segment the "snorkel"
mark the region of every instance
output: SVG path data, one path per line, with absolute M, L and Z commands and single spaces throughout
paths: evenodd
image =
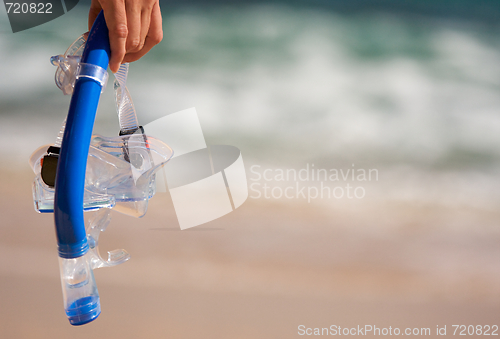
M 87 254 L 89 249 L 85 227 L 83 212 L 83 203 L 86 169 L 90 143 L 96 113 L 103 84 L 102 74 L 106 73 L 110 54 L 108 31 L 102 10 L 90 30 L 88 38 L 81 60 L 80 73 L 75 82 L 58 161 L 55 185 L 54 214 L 58 247 L 60 270 L 65 310 L 71 325 L 81 325 L 89 322 L 98 317 L 101 311 L 98 291 Z
M 143 128 L 139 126 L 135 109 L 126 85 L 129 64 L 122 64 L 115 76 L 113 87 L 115 91 L 116 107 L 120 125 L 119 136 L 107 137 L 91 134 L 101 93 L 105 87 L 108 75 L 107 70 L 110 53 L 108 30 L 102 11 L 96 19 L 88 35 L 83 35 L 70 46 L 64 55 L 52 56 L 51 63 L 57 67 L 55 78 L 57 86 L 66 94 L 72 94 L 68 113 L 54 145 L 46 145 L 37 149 L 30 157 L 30 164 L 36 176 L 33 185 L 34 209 L 40 213 L 54 213 L 64 306 L 67 317 L 72 325 L 83 325 L 96 319 L 101 311 L 100 300 L 93 272 L 95 268 L 115 266 L 128 260 L 131 256 L 123 249 L 109 251 L 107 261 L 101 257 L 98 248 L 98 236 L 105 230 L 111 219 L 110 210 L 141 218 L 147 211 L 148 202 L 156 193 L 156 173 L 173 155 L 172 149 L 161 140 L 146 135 Z M 85 221 L 83 212 L 90 212 L 91 216 Z

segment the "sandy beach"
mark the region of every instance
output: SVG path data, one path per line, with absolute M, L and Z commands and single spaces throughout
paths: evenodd
M 306 204 L 295 206 L 277 203 L 272 204 L 250 199 L 233 213 L 199 227 L 180 231 L 168 194 L 159 194 L 151 201 L 148 213 L 143 219 L 135 219 L 114 213 L 110 227 L 101 235 L 101 253 L 116 248 L 125 248 L 133 255 L 130 261 L 118 267 L 97 270 L 95 274 L 101 298 L 102 314 L 96 322 L 77 328 L 70 326 L 63 311 L 52 215 L 40 215 L 33 211 L 30 188 L 32 176 L 29 172 L 14 173 L 3 171 L 2 176 L 0 256 L 1 305 L 0 338 L 82 338 L 92 336 L 103 338 L 299 338 L 297 326 L 316 327 L 374 325 L 381 327 L 429 327 L 434 333 L 436 326 L 469 325 L 494 325 L 500 313 L 500 277 L 497 261 L 500 253 L 498 229 L 480 226 L 499 219 L 498 214 L 485 215 L 481 210 L 458 210 L 389 203 L 330 211 Z M 460 216 L 463 221 L 463 228 L 453 230 L 446 225 Z M 376 222 L 386 232 L 370 232 L 362 227 Z

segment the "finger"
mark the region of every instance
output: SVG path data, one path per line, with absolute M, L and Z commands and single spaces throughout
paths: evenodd
M 121 64 L 126 53 L 126 43 L 128 34 L 126 10 L 125 9 L 125 4 L 123 0 L 114 0 L 109 2 L 107 1 L 103 7 L 104 14 L 109 32 L 111 55 L 109 63 L 109 67 L 113 73 L 117 72 Z
M 88 25 L 89 32 L 97 16 L 100 12 L 103 9 L 98 1 L 99 0 L 92 0 L 91 3 L 89 11 L 88 24 Z
M 126 8 L 127 16 L 128 34 L 126 44 L 126 52 L 131 53 L 139 51 L 142 43 L 141 38 L 141 9 L 138 1 L 130 0 L 125 0 L 125 4 Z
M 151 15 L 150 25 L 148 33 L 145 39 L 145 43 L 143 47 L 139 52 L 127 54 L 122 62 L 131 62 L 135 61 L 139 59 L 147 53 L 156 45 L 162 40 L 163 36 L 162 24 L 162 20 L 160 8 L 158 2 L 157 2 L 153 8 Z
M 149 31 L 151 20 L 152 12 L 154 8 L 154 6 L 150 6 L 152 7 L 147 7 L 142 9 L 141 16 L 141 28 L 140 37 L 141 43 L 138 49 L 133 52 L 137 52 L 139 51 L 144 47 L 145 41 Z

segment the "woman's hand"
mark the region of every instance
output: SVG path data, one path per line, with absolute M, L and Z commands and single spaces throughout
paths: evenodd
M 100 11 L 103 10 L 106 21 L 109 31 L 109 35 L 111 54 L 109 65 L 112 72 L 116 73 L 122 63 L 135 61 L 139 59 L 147 53 L 157 44 L 161 41 L 163 36 L 162 25 L 162 19 L 158 0 L 92 0 L 89 13 L 89 19 L 88 24 L 90 29 Z

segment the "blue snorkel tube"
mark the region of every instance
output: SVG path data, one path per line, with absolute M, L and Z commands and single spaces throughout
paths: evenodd
M 110 52 L 108 30 L 102 10 L 91 28 L 81 61 L 80 75 L 76 79 L 69 109 L 57 167 L 55 187 L 54 212 L 64 304 L 65 310 L 71 325 L 82 325 L 92 321 L 98 317 L 101 311 L 98 292 L 90 262 L 87 257 L 89 250 L 83 213 L 83 205 L 86 167 L 93 127 L 102 87 L 102 82 L 98 73 L 108 67 Z
M 55 83 L 66 94 L 72 94 L 68 115 L 59 132 L 55 144 L 41 146 L 31 156 L 29 162 L 35 174 L 33 189 L 34 209 L 40 213 L 54 213 L 65 312 L 72 325 L 83 325 L 96 319 L 101 312 L 99 296 L 93 273 L 93 269 L 116 266 L 127 261 L 130 257 L 127 251 L 120 249 L 108 251 L 108 259 L 101 258 L 98 248 L 99 234 L 105 230 L 111 219 L 111 210 L 135 217 L 142 217 L 146 213 L 149 201 L 156 192 L 156 172 L 171 159 L 174 150 L 157 138 L 146 135 L 144 129 L 139 125 L 134 105 L 126 85 L 129 63 L 122 64 L 115 75 L 113 86 L 120 129 L 119 135 L 110 138 L 92 133 L 98 104 L 108 76 L 107 70 L 110 54 L 108 30 L 102 11 L 96 19 L 90 32 L 79 37 L 64 54 L 51 57 L 51 63 L 56 66 Z M 91 212 L 88 220 L 84 220 L 84 212 Z

